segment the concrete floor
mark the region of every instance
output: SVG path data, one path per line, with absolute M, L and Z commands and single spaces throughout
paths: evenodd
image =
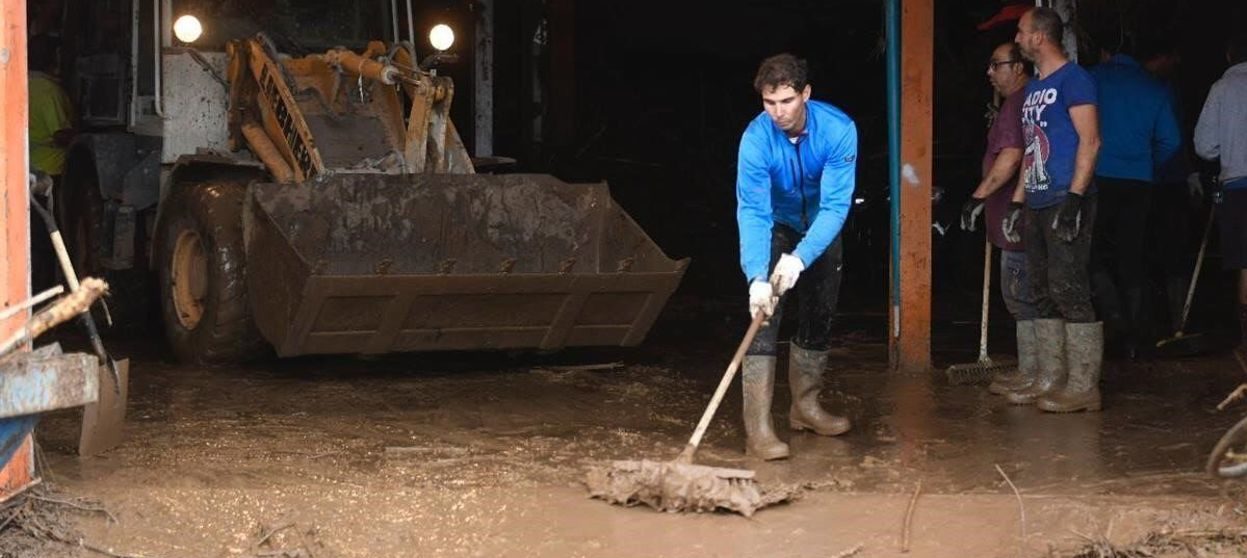
M 1229 355 L 1106 367 L 1104 413 L 1057 416 L 1008 405 L 979 386 L 947 386 L 941 373 L 917 378 L 894 377 L 886 371 L 886 347 L 867 331 L 845 331 L 831 359 L 825 405 L 854 419 L 854 430 L 836 439 L 781 432 L 792 443 L 792 459 L 766 464 L 743 458 L 737 388 L 711 426 L 698 459 L 703 463 L 755 469 L 762 483 L 797 483 L 806 489 L 804 497 L 746 519 L 731 515 L 678 515 L 615 507 L 586 498 L 580 479 L 588 460 L 674 457 L 687 439 L 743 328 L 743 319 L 676 314 L 667 316 L 644 346 L 634 349 L 562 352 L 554 355 L 446 354 L 291 359 L 228 369 L 177 366 L 139 345 L 132 354 L 130 421 L 125 445 L 99 458 L 79 459 L 71 455 L 76 433 L 73 413 L 51 415 L 39 428 L 50 480 L 63 492 L 101 499 L 119 522 L 84 517 L 78 525 L 94 545 L 139 556 L 293 556 L 299 548 L 309 556 L 834 556 L 862 544 L 859 556 L 898 556 L 904 511 L 919 482 L 923 488 L 913 516 L 912 556 L 1031 556 L 1080 545 L 1089 537 L 1125 542 L 1161 528 L 1244 526 L 1244 488 L 1211 480 L 1201 471 L 1208 452 L 1223 431 L 1247 411 L 1247 403 L 1217 413 L 1214 406 L 1245 377 Z M 1022 540 L 1018 501 L 996 468 L 1000 467 L 1024 495 L 1026 537 Z M 786 425 L 787 389 L 781 369 L 776 406 L 777 425 Z M 623 367 L 610 370 L 558 370 L 552 366 L 619 361 Z M 286 525 L 260 545 L 264 534 Z

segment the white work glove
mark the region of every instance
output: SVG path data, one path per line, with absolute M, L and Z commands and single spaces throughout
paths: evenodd
M 754 281 L 750 284 L 749 291 L 749 308 L 750 316 L 756 316 L 758 312 L 762 312 L 767 317 L 771 316 L 774 312 L 778 299 L 773 293 L 772 285 L 768 282 L 764 281 Z
M 805 266 L 799 258 L 791 254 L 783 254 L 778 261 L 770 278 L 770 282 L 774 285 L 776 297 L 782 296 L 797 283 L 800 273 L 805 270 Z

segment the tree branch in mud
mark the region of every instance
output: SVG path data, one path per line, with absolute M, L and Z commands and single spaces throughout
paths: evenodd
M 1027 530 L 1025 509 L 1023 501 L 1019 491 L 1013 482 L 998 464 L 994 466 L 1013 491 L 1018 503 L 1020 518 L 1020 528 L 1019 555 L 1024 554 L 1024 550 L 1027 537 Z
M 908 553 L 910 548 L 910 538 L 912 522 L 912 517 L 923 485 L 920 479 L 909 502 L 906 512 L 903 525 L 901 551 L 903 553 Z

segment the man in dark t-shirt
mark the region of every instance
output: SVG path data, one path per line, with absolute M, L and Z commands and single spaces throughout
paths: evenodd
M 1018 369 L 994 378 L 988 390 L 1001 396 L 1008 391 L 1024 387 L 1032 382 L 1037 369 L 1037 342 L 1034 331 L 1034 322 L 1038 314 L 1026 270 L 1026 258 L 1021 241 L 1011 241 L 1004 236 L 1002 226 L 1012 195 L 1024 147 L 1021 118 L 1021 112 L 1024 90 L 1029 78 L 1029 65 L 1022 57 L 1018 44 L 1010 42 L 995 47 L 987 66 L 987 76 L 994 90 L 1003 101 L 990 125 L 982 165 L 981 181 L 963 207 L 961 223 L 962 230 L 975 231 L 978 215 L 986 210 L 985 226 L 988 241 L 1000 250 L 1000 288 L 1006 306 L 1015 320 L 1018 352 Z
M 1088 267 L 1097 196 L 1092 179 L 1100 143 L 1095 83 L 1086 70 L 1069 61 L 1062 49 L 1063 22 L 1054 10 L 1040 7 L 1030 10 L 1020 19 L 1015 39 L 1026 58 L 1034 62 L 1039 76 L 1027 83 L 1022 109 L 1024 147 L 1022 167 L 1009 212 L 1003 223 L 1004 234 L 1011 239 L 1025 239 L 1028 269 L 1040 316 L 1034 323 L 1038 340 L 1038 374 L 1029 386 L 1005 394 L 1012 404 L 1037 404 L 1041 410 L 1052 412 L 1099 411 L 1102 403 L 1098 386 L 1104 334 L 1091 303 Z

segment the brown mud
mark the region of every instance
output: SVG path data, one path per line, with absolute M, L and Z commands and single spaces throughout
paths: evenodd
M 1223 431 L 1241 416 L 1242 405 L 1219 413 L 1214 406 L 1243 378 L 1228 355 L 1137 365 L 1107 365 L 1104 413 L 1049 416 L 1029 407 L 1011 407 L 979 386 L 946 386 L 941 374 L 909 379 L 886 371 L 886 346 L 847 333 L 833 352 L 823 404 L 854 419 L 854 430 L 836 439 L 783 431 L 793 457 L 767 464 L 743 457 L 738 388 L 731 390 L 696 457 L 701 465 L 754 470 L 760 485 L 801 487 L 801 498 L 744 517 L 722 513 L 663 514 L 645 507 L 623 508 L 587 498 L 583 477 L 588 466 L 613 460 L 670 460 L 681 451 L 727 359 L 740 323 L 671 324 L 642 348 L 616 351 L 567 351 L 553 355 L 436 354 L 292 359 L 226 369 L 171 365 L 157 355 L 132 354 L 131 403 L 125 444 L 97 458 L 73 457 L 77 438 L 74 413 L 49 415 L 38 428 L 48 479 L 68 494 L 90 498 L 105 505 L 117 521 L 91 516 L 76 519 L 86 541 L 121 555 L 154 556 L 834 556 L 862 545 L 856 556 L 898 556 L 902 526 L 916 485 L 923 484 L 911 519 L 911 556 L 1042 556 L 1051 550 L 1073 552 L 1098 539 L 1124 548 L 1162 530 L 1244 529 L 1247 483 L 1217 482 L 1201 472 L 1207 453 Z M 782 363 L 775 404 L 776 424 L 786 424 L 788 395 Z M 60 547 L 39 555 L 89 556 L 84 550 Z M 554 367 L 617 362 L 623 365 L 593 369 Z M 1020 501 L 996 467 L 1019 488 Z

